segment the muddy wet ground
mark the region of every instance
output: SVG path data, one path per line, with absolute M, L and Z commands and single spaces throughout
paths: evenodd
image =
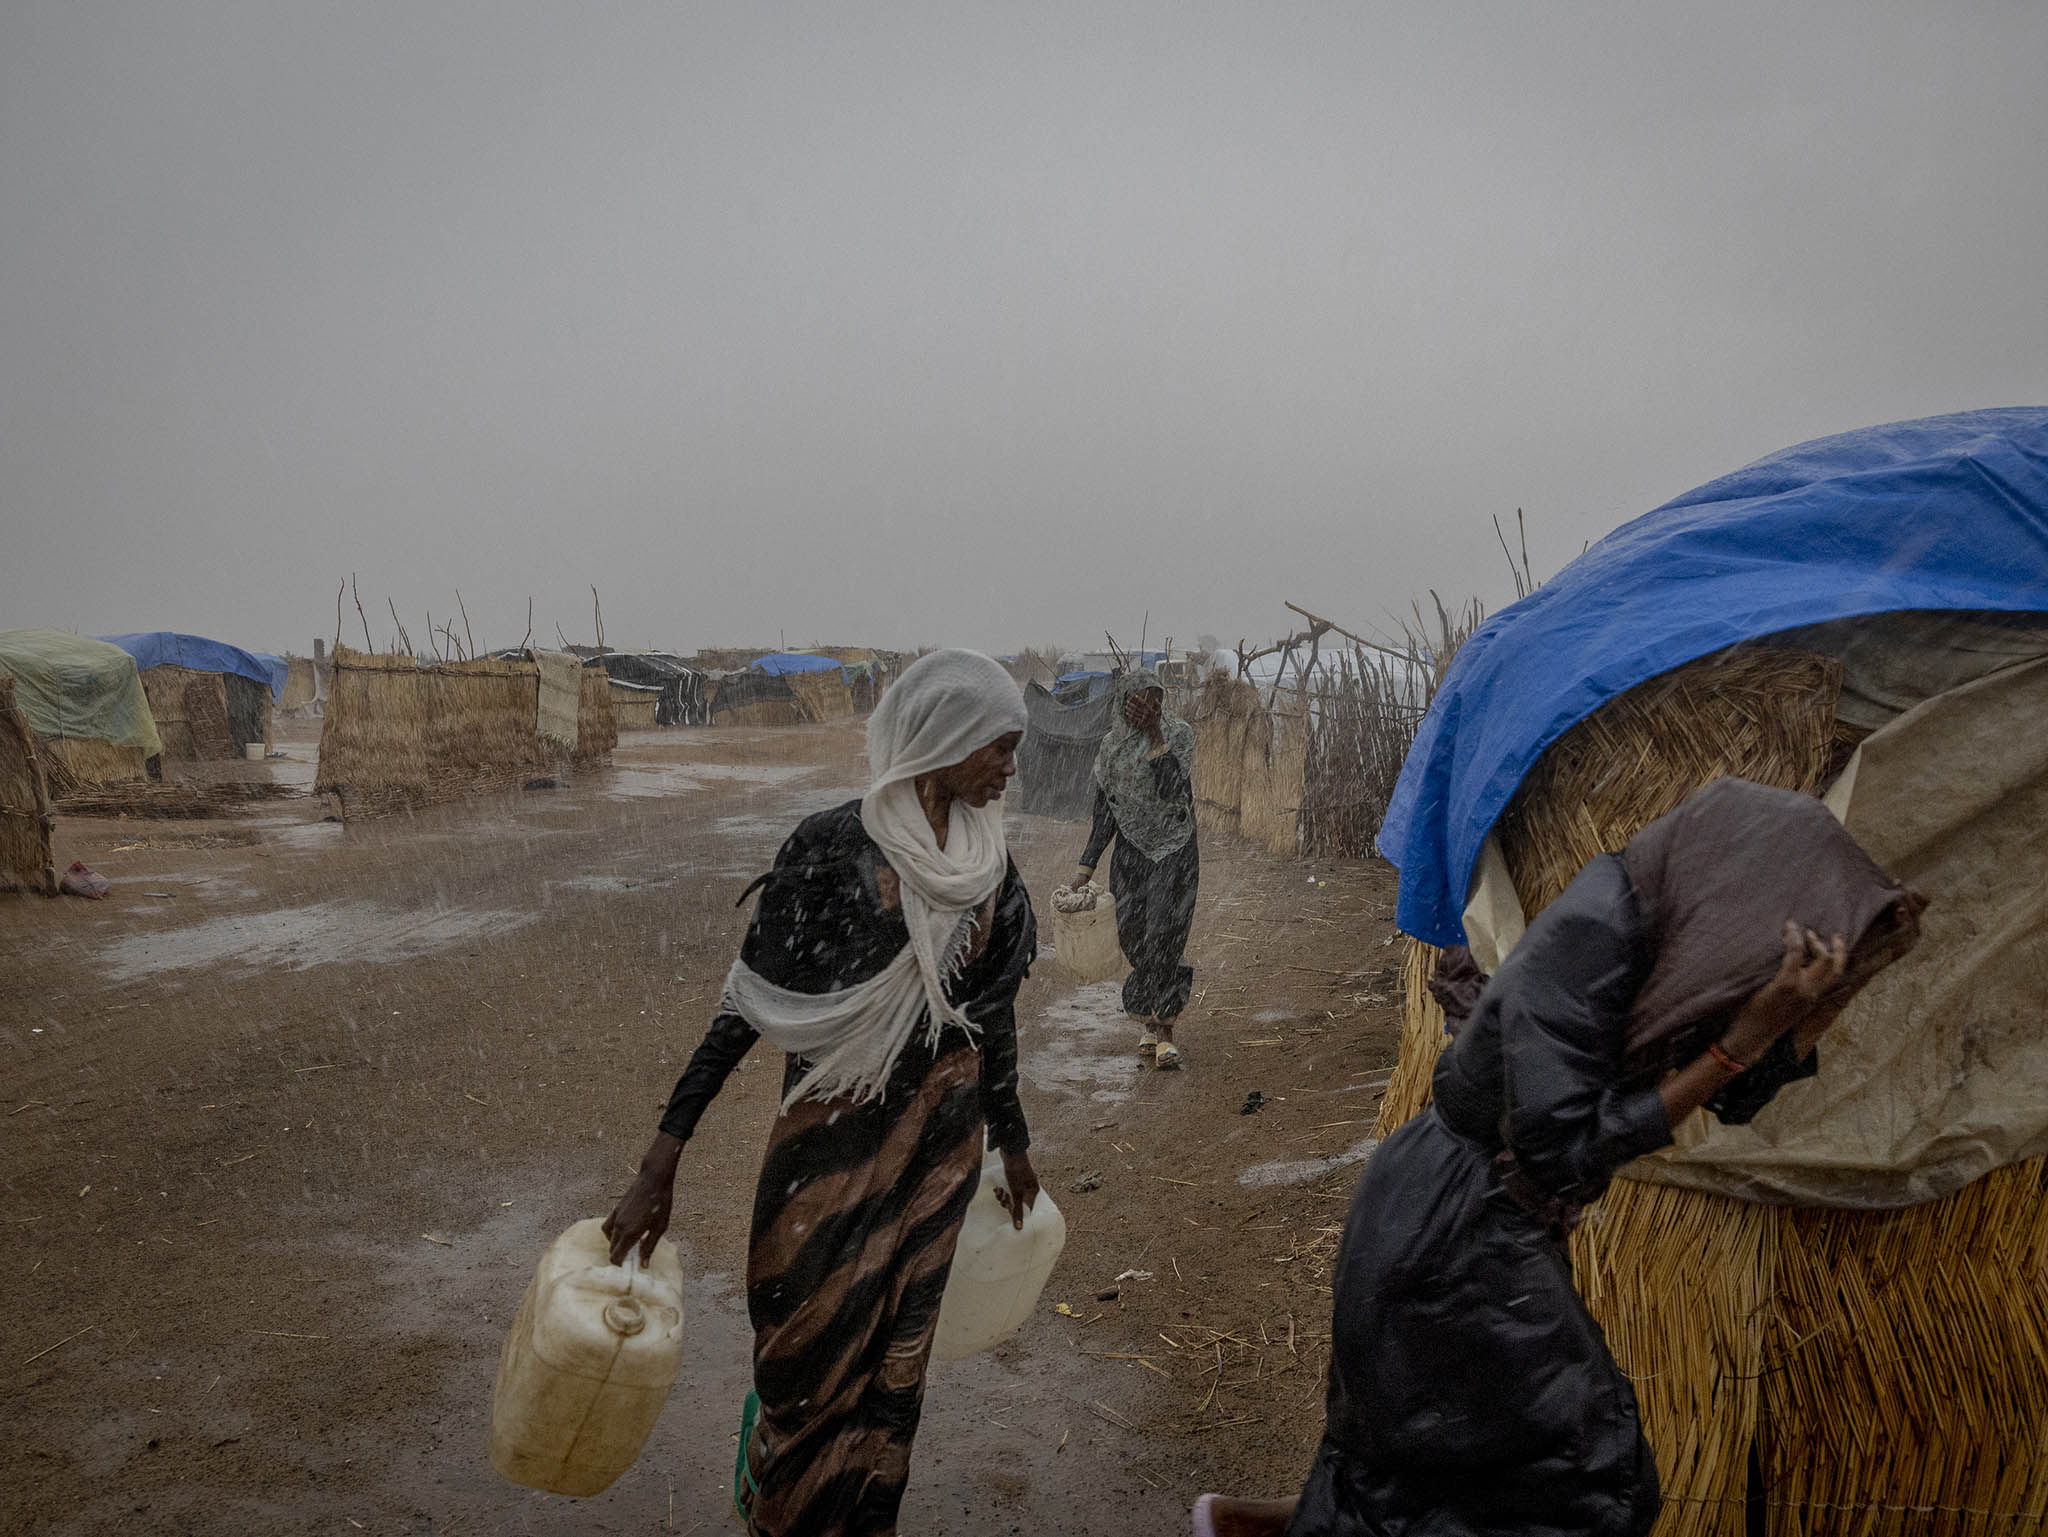
M 749 1343 L 740 1284 L 753 1175 L 774 1108 L 780 1061 L 757 1047 L 683 1157 L 674 1228 L 689 1278 L 686 1365 L 638 1465 L 601 1497 L 573 1502 L 502 1483 L 483 1456 L 498 1345 L 536 1259 L 563 1226 L 611 1207 L 711 1011 L 746 918 L 733 901 L 800 816 L 850 797 L 864 778 L 856 729 L 629 733 L 610 768 L 569 783 L 342 827 L 311 797 L 267 803 L 241 820 L 61 822 L 57 846 L 114 881 L 106 902 L 0 896 L 1 1269 L 12 1304 L 0 1320 L 0 1531 L 503 1534 L 733 1531 L 729 1482 Z M 902 1528 L 907 1533 L 1178 1534 L 1203 1488 L 1282 1492 L 1298 1484 L 1320 1431 L 1331 1250 L 1396 1044 L 1393 872 L 1378 863 L 1299 864 L 1207 838 L 1181 1074 L 1142 1069 L 1113 984 L 1075 985 L 1044 957 L 1019 998 L 1022 1064 L 1036 1169 L 1069 1220 L 1068 1246 L 1033 1321 L 993 1354 L 933 1369 Z M 1073 869 L 1084 828 L 1019 816 L 1011 845 L 1039 903 Z M 309 784 L 316 740 L 301 727 L 270 772 Z

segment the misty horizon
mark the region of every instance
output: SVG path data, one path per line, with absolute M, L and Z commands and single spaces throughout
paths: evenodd
M 2048 307 L 2038 298 L 2048 207 L 2038 170 L 2048 12 L 2009 6 L 1728 6 L 1679 15 L 1614 5 L 1520 10 L 899 6 L 868 14 L 790 7 L 204 6 L 16 7 L 0 20 L 0 436 L 0 628 L 50 624 L 92 634 L 175 628 L 274 652 L 335 638 L 335 584 L 356 574 L 375 643 L 456 615 L 459 588 L 479 647 L 535 642 L 593 642 L 593 583 L 613 648 L 750 644 L 1021 647 L 1274 639 L 1296 625 L 1286 601 L 1382 636 L 1430 594 L 1502 607 L 1515 589 L 1493 525 L 1524 509 L 1534 574 L 1545 578 L 1605 532 L 1708 479 L 1798 441 L 1887 420 L 2048 399 Z M 363 640 L 347 600 L 340 639 Z

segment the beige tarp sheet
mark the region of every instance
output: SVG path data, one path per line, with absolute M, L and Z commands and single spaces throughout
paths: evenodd
M 1931 897 L 1920 947 L 1876 981 L 1821 1042 L 1819 1075 L 1788 1087 L 1747 1127 L 1719 1125 L 1702 1111 L 1680 1128 L 1678 1146 L 1628 1167 L 1627 1176 L 1769 1202 L 1867 1208 L 1897 1207 L 1939 1198 L 2000 1165 L 2048 1152 L 2048 659 L 2012 667 L 1924 701 L 1866 739 L 1827 799 L 1832 809 L 1880 863 Z M 1483 860 L 1466 919 L 1482 967 L 1521 937 L 1505 864 Z
M 532 653 L 539 668 L 539 698 L 536 730 L 541 737 L 551 739 L 559 746 L 573 750 L 577 744 L 582 681 L 582 662 L 571 653 L 536 649 Z
M 2048 1151 L 2048 660 L 2006 670 L 1926 701 L 1867 739 L 1829 796 L 1830 806 L 1881 864 L 1932 898 L 1915 954 L 1878 978 L 1820 1045 L 1821 1074 L 1788 1088 L 1748 1127 L 1692 1126 L 1683 1145 L 1637 1167 L 1630 1174 L 1765 1200 L 1862 1207 L 1900 1206 L 1941 1197 L 1997 1166 Z

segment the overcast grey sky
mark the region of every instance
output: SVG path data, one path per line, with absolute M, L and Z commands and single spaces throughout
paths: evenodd
M 540 635 L 589 639 L 589 582 L 599 585 L 613 645 L 953 643 L 999 648 L 1118 635 L 1277 634 L 1290 598 L 1352 624 L 1385 624 L 1419 592 L 1512 596 L 1488 518 L 1525 507 L 1539 573 L 1631 515 L 1779 446 L 1878 420 L 2048 399 L 2048 6 L 2033 4 L 964 5 L 107 4 L 13 0 L 0 21 L 0 627 L 179 628 L 275 650 L 333 631 L 336 580 L 358 571 L 380 643 L 390 594 L 416 635 L 462 591 L 483 640 L 516 643 L 531 593 Z

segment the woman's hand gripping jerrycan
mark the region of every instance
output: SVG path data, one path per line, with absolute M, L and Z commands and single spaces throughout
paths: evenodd
M 937 1322 L 933 1353 L 939 1361 L 957 1360 L 989 1349 L 1011 1336 L 1032 1312 L 1064 1245 L 1067 1230 L 1064 1218 L 1049 1195 L 1041 1189 L 1019 1230 L 994 1192 L 1005 1184 L 1000 1152 L 989 1151 L 962 1227 Z
M 674 1243 L 658 1242 L 650 1267 L 641 1269 L 636 1251 L 623 1266 L 612 1265 L 599 1218 L 577 1222 L 549 1247 L 536 1270 L 503 1347 L 491 1409 L 490 1460 L 496 1471 L 513 1482 L 558 1494 L 587 1496 L 599 1493 L 631 1466 L 662 1408 L 680 1364 L 683 1336 L 682 1272 Z

